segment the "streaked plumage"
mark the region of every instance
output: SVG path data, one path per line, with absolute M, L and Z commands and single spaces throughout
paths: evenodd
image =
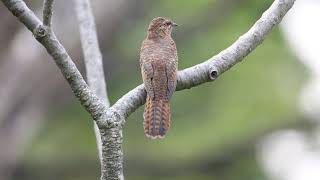
M 170 107 L 170 99 L 176 87 L 177 73 L 178 59 L 176 46 L 171 36 L 172 27 L 177 25 L 169 19 L 159 17 L 152 20 L 149 25 L 147 37 L 142 44 L 140 54 L 140 64 L 142 77 L 147 93 L 147 97 L 144 112 L 144 128 L 146 136 L 154 139 L 157 138 L 163 138 L 169 129 L 170 127 L 171 112 Z

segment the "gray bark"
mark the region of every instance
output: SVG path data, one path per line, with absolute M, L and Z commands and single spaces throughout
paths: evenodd
M 110 104 L 107 95 L 106 83 L 104 75 L 102 56 L 100 51 L 97 34 L 96 27 L 91 5 L 89 0 L 74 0 L 79 25 L 80 33 L 80 37 L 83 51 L 88 83 L 91 88 L 108 108 Z M 109 139 L 105 130 L 101 129 L 101 134 L 105 136 L 101 139 L 100 131 L 95 121 L 94 126 L 97 143 L 98 148 L 99 152 L 99 156 L 102 170 L 101 180 L 108 177 L 107 170 L 108 163 L 110 164 L 107 159 L 103 159 L 103 157 L 107 157 L 106 151 L 104 151 L 105 155 L 102 157 L 102 149 L 106 149 L 107 141 Z M 119 171 L 122 176 L 122 158 L 119 162 Z M 121 149 L 122 139 L 118 139 L 120 140 L 118 149 L 121 154 Z M 120 127 L 118 130 L 120 134 L 122 137 L 122 130 Z M 101 148 L 103 144 L 104 148 Z M 103 143 L 101 142 L 103 139 Z
M 43 16 L 43 24 L 46 26 L 50 27 L 51 25 L 51 19 L 53 12 L 53 1 L 55 0 L 46 0 L 44 1 Z
M 61 77 L 58 70 L 52 63 L 47 53 L 43 50 L 41 45 L 33 41 L 33 37 L 27 29 L 19 25 L 5 7 L 0 5 L 1 13 L 5 18 L 0 29 L 1 33 L 9 35 L 0 37 L 7 48 L 3 48 L 0 69 L 0 95 L 2 98 L 0 112 L 0 144 L 7 144 L 4 146 L 0 146 L 0 157 L 5 157 L 0 163 L 0 169 L 5 170 L 6 174 L 10 175 L 21 162 L 21 158 L 33 137 L 47 122 L 46 114 L 53 111 L 55 112 L 60 111 L 74 99 L 66 83 Z M 110 0 L 106 1 L 91 1 L 97 24 L 100 24 L 99 28 L 103 35 L 98 39 L 102 41 L 109 40 L 104 43 L 108 48 L 113 42 L 114 33 L 113 30 L 114 25 L 127 24 L 137 18 L 134 14 L 137 10 L 144 11 L 145 6 L 141 6 L 145 0 L 135 0 L 131 1 L 119 0 Z M 52 19 L 52 23 L 57 25 L 53 27 L 56 34 L 63 43 L 69 54 L 73 55 L 73 59 L 82 71 L 82 65 L 81 58 L 77 62 L 76 58 L 80 58 L 80 40 L 76 32 L 78 27 L 74 22 L 77 20 L 75 14 L 70 14 L 70 8 L 74 7 L 73 2 L 65 1 L 55 1 L 54 8 L 55 13 Z M 22 132 L 20 128 L 24 126 L 28 128 L 23 129 L 24 133 L 33 134 L 24 138 L 12 136 L 18 132 Z M 42 9 L 37 11 L 36 16 L 41 17 Z M 106 60 L 113 56 L 112 51 L 109 57 L 103 58 Z M 14 37 L 8 34 L 15 32 Z M 19 30 L 13 31 L 12 26 Z M 33 113 L 36 109 L 38 109 L 38 113 Z M 109 61 L 104 65 L 109 64 L 113 61 Z M 17 149 L 20 151 L 14 151 L 11 149 Z M 11 179 L 3 176 L 3 179 Z M 28 126 L 23 125 L 28 122 Z M 64 17 L 68 14 L 68 18 Z
M 63 75 L 68 82 L 75 95 L 84 107 L 90 114 L 97 123 L 101 132 L 103 141 L 103 147 L 102 151 L 103 159 L 102 175 L 101 179 L 122 179 L 122 153 L 121 149 L 122 139 L 122 135 L 121 130 L 126 117 L 127 117 L 140 106 L 144 103 L 146 94 L 143 84 L 137 87 L 122 97 L 110 108 L 100 101 L 96 95 L 91 91 L 73 62 L 63 47 L 59 42 L 52 31 L 45 26 L 40 21 L 22 0 L 1 0 L 16 17 L 30 30 L 38 41 L 47 49 L 48 53 L 52 56 Z M 203 83 L 215 80 L 220 75 L 242 60 L 246 56 L 260 44 L 276 24 L 278 24 L 286 13 L 294 4 L 295 0 L 275 0 L 272 5 L 253 26 L 248 32 L 243 35 L 234 43 L 229 47 L 221 52 L 217 55 L 202 63 L 186 69 L 179 72 L 177 90 L 181 90 L 199 85 Z

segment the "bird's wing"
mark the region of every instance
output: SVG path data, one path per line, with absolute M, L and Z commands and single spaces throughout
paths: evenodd
M 168 85 L 167 90 L 167 98 L 170 99 L 172 95 L 176 88 L 177 80 L 176 82 L 177 78 L 177 64 L 175 60 L 171 61 L 167 61 L 169 62 L 166 64 L 166 69 L 167 85 Z
M 152 65 L 152 61 L 148 61 L 144 59 L 143 58 L 145 57 L 141 57 L 140 61 L 144 63 L 141 63 L 141 70 L 142 76 L 146 91 L 147 91 L 148 96 L 152 99 L 154 98 L 154 92 L 152 84 L 152 80 L 154 75 L 154 70 Z

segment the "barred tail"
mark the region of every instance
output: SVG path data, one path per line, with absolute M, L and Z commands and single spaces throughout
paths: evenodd
M 165 134 L 166 134 L 170 127 L 170 120 L 171 116 L 170 105 L 168 100 L 152 100 L 148 95 L 147 97 L 144 112 L 144 129 L 146 136 L 151 138 L 153 139 L 160 138 L 164 138 Z

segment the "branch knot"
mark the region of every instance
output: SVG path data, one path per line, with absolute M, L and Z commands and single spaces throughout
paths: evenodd
M 45 26 L 41 24 L 40 24 L 33 30 L 33 34 L 36 39 L 40 39 L 44 37 L 48 34 L 48 28 Z
M 209 71 L 209 78 L 211 81 L 215 80 L 218 76 L 218 70 L 216 66 L 214 66 L 210 68 Z

